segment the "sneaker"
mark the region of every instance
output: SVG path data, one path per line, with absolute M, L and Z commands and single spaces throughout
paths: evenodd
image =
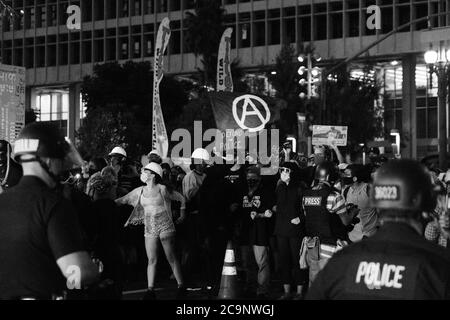
M 154 290 L 147 290 L 142 299 L 143 300 L 156 300 L 156 296 Z
M 289 293 L 285 293 L 279 298 L 277 299 L 280 300 L 290 300 L 292 299 L 292 295 Z

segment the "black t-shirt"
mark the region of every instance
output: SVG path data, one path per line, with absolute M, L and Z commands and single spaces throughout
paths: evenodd
M 16 187 L 10 189 L 7 193 L 0 195 L 0 299 L 16 299 L 23 296 L 32 296 L 44 299 L 51 298 L 52 293 L 58 293 L 65 288 L 66 281 L 56 262 L 60 258 L 66 255 L 83 250 L 81 234 L 79 223 L 72 206 L 44 184 L 39 178 L 31 176 L 24 176 Z
M 248 192 L 243 192 L 241 195 L 240 209 L 237 224 L 240 229 L 238 231 L 240 244 L 245 245 L 269 246 L 269 240 L 273 233 L 274 223 L 274 218 L 255 218 L 253 221 L 250 216 L 252 210 L 258 214 L 264 214 L 266 210 L 272 210 L 275 203 L 275 197 L 274 192 L 263 184 L 260 185 L 251 196 Z
M 405 224 L 395 223 L 386 223 L 374 236 L 349 246 L 336 253 L 318 275 L 308 293 L 307 299 L 388 299 L 418 299 L 422 300 L 435 299 L 450 299 L 450 256 L 446 250 L 426 240 L 411 227 Z

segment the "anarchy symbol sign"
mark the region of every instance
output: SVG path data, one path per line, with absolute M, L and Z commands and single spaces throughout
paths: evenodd
M 232 108 L 233 116 L 236 122 L 242 129 L 247 130 L 251 132 L 257 132 L 264 129 L 265 125 L 269 122 L 271 115 L 269 108 L 266 102 L 261 98 L 257 96 L 246 94 L 238 97 L 234 99 Z M 260 123 L 260 125 L 256 127 L 248 127 L 245 123 L 248 116 L 258 116 Z M 238 104 L 243 100 L 242 107 L 242 114 L 240 118 L 238 115 Z M 264 116 L 259 109 L 257 108 L 256 104 L 259 104 L 264 108 L 265 114 Z

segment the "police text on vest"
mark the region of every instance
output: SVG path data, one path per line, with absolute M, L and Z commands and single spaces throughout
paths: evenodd
M 405 271 L 405 266 L 389 264 L 385 264 L 381 265 L 377 262 L 370 262 L 362 261 L 359 265 L 356 276 L 355 282 L 358 284 L 364 282 L 368 289 L 381 289 L 382 287 L 400 289 L 402 288 L 402 283 L 401 281 L 403 277 L 402 272 Z

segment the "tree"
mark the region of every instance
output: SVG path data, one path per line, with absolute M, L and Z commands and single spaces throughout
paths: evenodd
M 201 61 L 203 65 L 203 69 L 198 69 L 202 76 L 202 83 L 209 86 L 214 86 L 215 82 L 217 63 L 217 58 L 220 41 L 225 28 L 223 23 L 225 11 L 221 5 L 221 1 L 217 0 L 199 0 L 194 12 L 187 11 L 185 23 L 187 28 L 186 39 L 186 43 L 189 49 L 197 56 L 201 56 Z
M 379 96 L 380 86 L 375 77 L 370 75 L 375 73 L 371 65 L 367 64 L 363 69 L 363 75 L 358 78 L 352 78 L 346 68 L 341 69 L 331 76 L 326 85 L 326 105 L 329 116 L 326 124 L 333 125 L 349 126 L 348 139 L 349 146 L 356 146 L 360 143 L 364 143 L 371 140 L 375 137 L 383 136 L 382 127 L 382 118 L 379 111 L 380 107 L 377 102 Z
M 82 93 L 83 99 L 87 106 L 86 116 L 77 134 L 80 143 L 79 147 L 84 155 L 98 157 L 105 156 L 115 145 L 123 145 L 132 158 L 148 152 L 151 148 L 153 74 L 150 62 L 133 63 L 135 62 L 128 62 L 122 65 L 115 62 L 95 66 L 93 75 L 84 78 L 82 86 Z M 170 77 L 164 77 L 160 85 L 161 104 L 168 134 L 170 140 L 170 133 L 176 126 L 184 105 L 188 102 L 187 96 L 179 82 Z

